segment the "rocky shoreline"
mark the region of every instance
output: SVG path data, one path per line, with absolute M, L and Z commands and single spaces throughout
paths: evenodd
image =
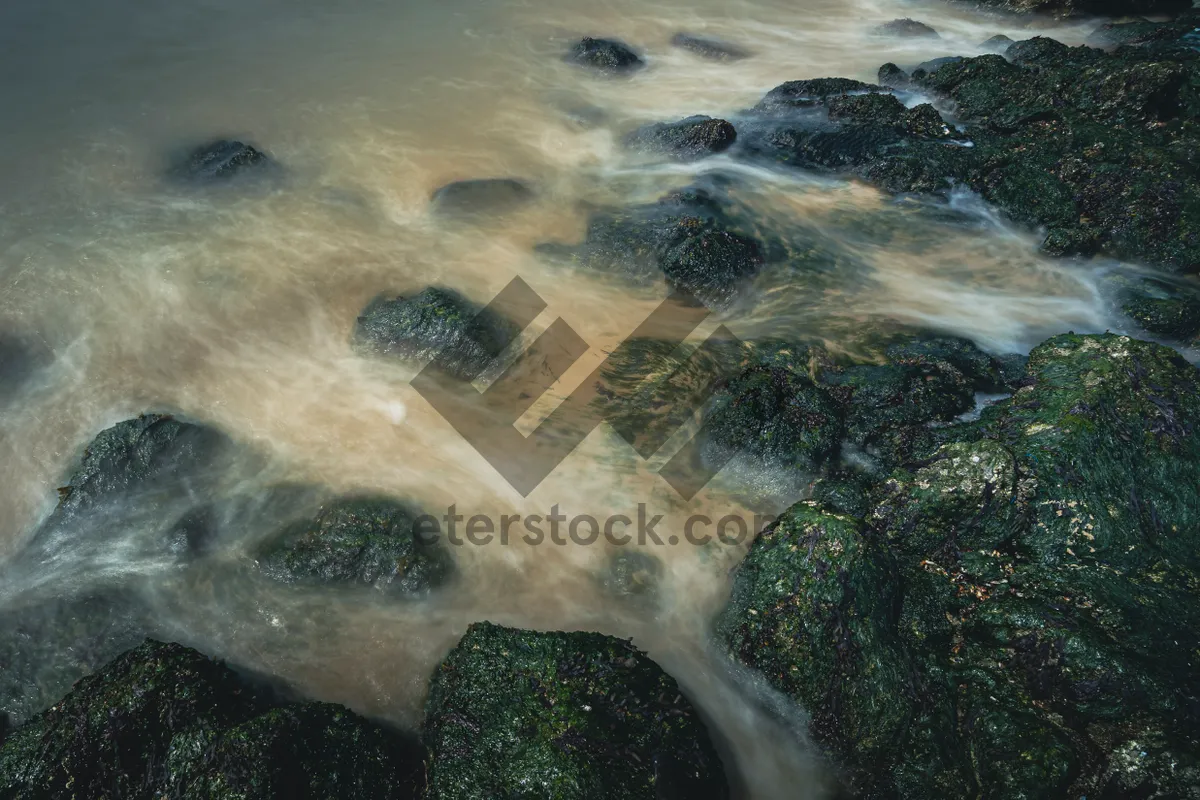
M 731 599 L 714 623 L 714 646 L 810 713 L 809 732 L 840 778 L 846 797 L 1200 798 L 1200 372 L 1174 349 L 1200 345 L 1200 237 L 1200 16 L 1186 3 L 1162 0 L 1138 10 L 1176 18 L 1103 23 L 1085 48 L 1041 38 L 987 43 L 994 54 L 880 68 L 876 84 L 834 77 L 788 81 L 730 120 L 695 117 L 641 127 L 622 140 L 631 152 L 686 162 L 715 155 L 860 179 L 889 192 L 940 195 L 968 188 L 1020 225 L 1045 232 L 1042 250 L 1057 257 L 1113 256 L 1162 270 L 1141 278 L 1111 278 L 1111 290 L 1129 319 L 1157 343 L 1118 335 L 1056 335 L 1025 355 L 986 353 L 971 342 L 934 331 L 863 323 L 853 357 L 809 340 L 732 343 L 675 380 L 715 389 L 701 449 L 714 462 L 736 450 L 768 469 L 818 474 L 810 495 L 759 535 L 733 576 Z M 83 596 L 48 600 L 42 629 L 0 613 L 5 673 L 0 686 L 0 797 L 385 797 L 726 798 L 730 782 L 704 721 L 672 677 L 628 642 L 598 634 L 524 631 L 477 622 L 433 674 L 420 740 L 340 707 L 296 697 L 266 676 L 247 675 L 184 646 L 156 641 L 153 621 L 114 612 L 125 597 Z M 201 423 L 155 412 L 100 432 L 20 560 L 51 551 L 66 526 L 132 507 L 161 521 L 153 546 L 184 560 L 203 553 L 216 534 L 215 519 L 246 502 L 227 475 L 234 442 Z M 582 242 L 540 245 L 543 257 L 635 285 L 661 281 L 715 309 L 729 309 L 763 266 L 795 257 L 787 232 L 764 228 L 719 179 L 670 193 L 653 203 L 594 212 Z M 451 554 L 415 536 L 417 509 L 397 497 L 330 497 L 316 486 L 274 488 L 289 520 L 255 544 L 251 558 L 265 580 L 373 590 L 406 603 L 458 581 Z M 379 296 L 360 315 L 350 347 L 366 358 L 439 362 L 458 377 L 475 378 L 520 327 L 482 312 L 450 287 L 432 286 L 412 297 Z M 452 183 L 432 197 L 434 213 L 467 224 L 530 203 L 536 190 L 515 178 Z M 172 174 L 188 183 L 223 184 L 272 169 L 271 157 L 245 143 L 220 140 L 191 153 Z M 606 418 L 648 430 L 675 428 L 666 380 L 652 380 L 634 396 L 598 391 Z M 641 55 L 617 40 L 584 38 L 564 58 L 611 80 L 646 67 Z M 1123 4 L 1096 0 L 1000 0 L 977 4 L 1012 13 L 1117 14 Z M 649 339 L 634 344 L 606 380 L 614 387 L 646 374 L 673 349 Z M 753 56 L 734 45 L 681 33 L 673 43 L 717 62 Z M 936 30 L 902 19 L 879 34 L 930 38 Z M 1006 394 L 970 420 L 978 394 Z

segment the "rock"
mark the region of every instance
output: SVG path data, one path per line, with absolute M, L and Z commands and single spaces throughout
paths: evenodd
M 768 466 L 814 470 L 836 454 L 842 433 L 843 410 L 824 388 L 817 385 L 806 375 L 781 367 L 760 366 L 750 369 L 717 392 L 715 410 L 704 423 L 704 431 L 712 446 L 722 451 L 742 453 Z
M 657 601 L 660 590 L 663 570 L 662 562 L 657 558 L 640 551 L 622 548 L 610 560 L 601 581 L 605 589 L 614 596 L 622 599 L 638 601 Z
M 670 44 L 690 51 L 706 59 L 721 61 L 741 60 L 752 56 L 751 52 L 737 45 L 717 39 L 702 37 L 681 32 L 672 37 Z
M 769 91 L 753 110 L 759 114 L 784 112 L 796 109 L 804 109 L 819 105 L 831 97 L 862 93 L 889 91 L 885 87 L 845 78 L 822 78 L 787 82 Z
M 1138 2 L 1122 2 L 1122 0 L 968 0 L 971 4 L 987 8 L 1016 13 L 1039 13 L 1062 17 L 1105 15 L 1129 13 L 1160 14 L 1186 11 L 1192 8 L 1191 0 L 1138 0 Z
M 435 213 L 446 217 L 467 218 L 504 214 L 528 205 L 536 196 L 532 188 L 522 181 L 510 178 L 460 180 L 437 189 L 432 196 L 432 208 Z
M 1152 334 L 1185 343 L 1195 341 L 1200 334 L 1200 288 L 1190 285 L 1175 283 L 1153 278 L 1144 278 L 1125 287 L 1121 293 L 1121 307 L 1123 312 L 1132 318 L 1144 329 Z
M 32 380 L 40 370 L 50 363 L 52 356 L 48 348 L 23 336 L 0 333 L 0 407 L 4 406 L 16 396 L 20 390 Z
M 578 246 L 540 245 L 537 249 L 541 253 L 567 259 L 580 268 L 610 273 L 619 273 L 639 283 L 649 283 L 661 277 L 672 287 L 686 291 L 710 307 L 723 307 L 732 302 L 739 288 L 761 268 L 764 262 L 764 244 L 743 233 L 722 202 L 704 190 L 684 190 L 669 194 L 655 203 L 616 212 L 599 212 L 590 219 L 584 241 Z
M 736 138 L 736 131 L 733 125 L 727 121 L 704 116 L 693 116 L 678 122 L 650 124 L 637 129 L 625 139 L 626 147 L 640 152 L 667 155 L 680 161 L 693 161 L 725 151 L 733 144 Z
M 1008 36 L 1001 34 L 997 34 L 982 42 L 977 46 L 981 50 L 988 53 L 1003 54 L 1014 41 Z
M 260 171 L 273 163 L 266 155 L 253 147 L 240 141 L 223 139 L 214 141 L 196 148 L 186 158 L 174 171 L 178 176 L 191 180 L 202 182 L 224 181 L 255 171 Z
M 225 435 L 209 427 L 160 414 L 146 414 L 117 424 L 101 432 L 85 449 L 79 468 L 59 491 L 60 501 L 44 527 L 49 530 L 103 507 L 122 512 L 135 495 L 139 512 L 148 512 L 173 500 L 186 502 L 200 487 L 211 484 L 222 476 L 231 462 L 233 444 Z
M 915 76 L 919 70 L 921 77 L 937 71 L 941 67 L 947 64 L 959 63 L 964 58 L 960 56 L 950 56 L 930 60 L 921 63 L 912 71 Z
M 369 304 L 358 319 L 354 337 L 359 348 L 369 353 L 395 356 L 415 362 L 425 362 L 437 357 L 437 366 L 458 377 L 474 379 L 520 332 L 513 323 L 470 302 L 453 290 L 431 286 L 413 297 L 378 297 Z
M 436 671 L 426 706 L 425 739 L 432 753 L 428 800 L 471 797 L 530 796 L 564 798 L 728 798 L 725 774 L 702 722 L 673 679 L 628 642 L 592 633 L 542 633 L 504 628 L 488 623 L 475 623 Z
M 1200 490 L 1193 478 L 1200 468 L 1200 372 L 1168 348 L 1115 335 L 1068 335 L 1053 338 L 1034 350 L 1018 393 L 985 409 L 978 421 L 934 428 L 923 446 L 868 490 L 844 490 L 845 478 L 794 508 L 755 542 L 735 577 L 732 597 L 717 627 L 731 654 L 811 712 L 810 734 L 839 764 L 850 791 L 859 796 L 1104 797 L 1186 797 L 1200 778 L 1200 683 L 1191 664 L 1200 641 L 1200 610 L 1190 600 L 1199 572 Z
M 150 620 L 143 607 L 125 593 L 107 592 L 38 599 L 31 598 L 0 612 L 0 679 L 0 716 L 7 716 L 14 724 L 24 722 L 57 701 L 78 680 L 144 639 L 150 629 Z
M 642 69 L 646 63 L 626 44 L 617 40 L 586 37 L 574 44 L 565 59 L 570 63 L 591 68 L 606 74 L 626 74 Z
M 906 72 L 894 63 L 889 62 L 879 67 L 877 80 L 880 85 L 887 88 L 905 90 L 910 86 L 910 78 L 907 72 Z
M 65 699 L 13 733 L 0 749 L 0 795 L 17 800 L 69 797 L 238 797 L 250 800 L 284 797 L 417 798 L 423 783 L 423 753 L 416 744 L 341 707 L 320 703 L 281 704 L 222 664 L 185 647 L 148 640 L 77 684 Z
M 941 38 L 936 30 L 921 22 L 908 18 L 894 20 L 876 27 L 873 31 L 876 35 L 904 38 Z
M 324 505 L 313 518 L 292 523 L 264 544 L 255 558 L 265 573 L 280 581 L 364 585 L 408 596 L 420 596 L 444 584 L 453 572 L 453 562 L 440 539 L 430 542 L 424 540 L 415 529 L 417 515 L 402 504 L 383 498 L 354 497 L 340 499 Z

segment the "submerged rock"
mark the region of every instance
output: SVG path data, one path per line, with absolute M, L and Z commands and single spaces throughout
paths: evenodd
M 541 633 L 476 622 L 436 670 L 426 707 L 425 738 L 432 755 L 427 798 L 434 800 L 474 797 L 529 796 L 563 798 L 722 798 L 729 796 L 724 772 L 702 722 L 673 679 L 628 642 L 592 633 Z
M 760 269 L 765 261 L 763 244 L 742 232 L 715 196 L 703 190 L 685 190 L 669 194 L 657 202 L 618 212 L 600 212 L 590 219 L 584 241 L 578 245 L 541 245 L 538 252 L 570 260 L 582 268 L 610 273 L 619 273 L 644 284 L 663 276 L 669 286 L 684 290 L 710 307 L 721 307 L 732 301 L 740 287 Z
M 640 152 L 662 154 L 683 161 L 694 161 L 726 150 L 736 141 L 736 130 L 732 124 L 724 120 L 703 116 L 696 116 L 672 123 L 658 123 L 644 126 L 631 133 L 625 140 L 626 147 Z
M 52 355 L 47 348 L 18 335 L 0 334 L 0 406 L 4 405 L 35 377 L 38 371 L 51 361 Z
M 601 578 L 602 585 L 613 596 L 629 600 L 653 602 L 658 599 L 663 570 L 662 562 L 658 558 L 637 550 L 622 548 L 609 559 L 606 570 Z
M 690 51 L 700 56 L 711 60 L 726 61 L 740 60 L 752 56 L 751 52 L 737 45 L 711 38 L 703 37 L 681 32 L 672 37 L 670 44 Z
M 585 37 L 572 46 L 566 57 L 567 62 L 591 68 L 606 74 L 628 74 L 644 67 L 645 63 L 629 46 L 618 40 Z
M 978 46 L 980 50 L 992 53 L 1003 54 L 1014 41 L 1014 40 L 1007 36 L 1002 34 L 997 34 L 982 42 Z
M 413 297 L 377 298 L 366 307 L 357 321 L 354 337 L 358 348 L 370 353 L 395 356 L 415 362 L 424 362 L 437 357 L 437 366 L 456 376 L 473 379 L 520 333 L 514 324 L 493 312 L 475 305 L 453 290 L 431 286 Z
M 735 577 L 733 595 L 717 627 L 730 652 L 810 711 L 812 737 L 836 759 L 852 792 L 862 796 L 1186 797 L 1200 778 L 1200 682 L 1192 665 L 1200 639 L 1200 614 L 1193 597 L 1200 570 L 1196 539 L 1200 529 L 1200 434 L 1200 372 L 1167 348 L 1122 337 L 1064 335 L 1036 347 L 1017 395 L 985 409 L 979 421 L 941 427 L 896 470 L 864 492 L 820 491 L 820 499 L 798 504 L 755 542 Z
M 1200 287 L 1151 278 L 1144 278 L 1137 281 L 1126 281 L 1120 293 L 1121 309 L 1149 333 L 1182 343 L 1190 344 L 1200 340 Z
M 83 797 L 151 798 L 156 797 L 323 798 L 328 797 L 417 798 L 423 784 L 423 753 L 416 744 L 341 707 L 318 702 L 281 704 L 221 664 L 181 645 L 147 641 L 79 682 L 65 699 L 11 734 L 0 750 L 0 795 L 17 800 Z
M 280 581 L 370 585 L 378 589 L 411 596 L 424 594 L 446 582 L 453 571 L 453 562 L 440 539 L 430 542 L 423 540 L 416 530 L 417 515 L 402 504 L 383 498 L 356 497 L 337 500 L 324 505 L 312 519 L 294 522 L 264 544 L 256 558 L 263 571 Z
M 873 31 L 876 35 L 906 38 L 941 38 L 936 30 L 926 24 L 910 18 L 904 18 L 891 21 L 877 26 Z
M 266 155 L 252 146 L 236 140 L 217 140 L 194 149 L 180 165 L 176 167 L 175 173 L 182 178 L 204 182 L 224 181 L 240 175 L 265 168 L 272 163 Z
M 446 185 L 435 191 L 432 197 L 432 208 L 436 214 L 451 217 L 471 217 L 504 214 L 529 204 L 536 196 L 532 188 L 523 181 L 510 178 L 495 178 L 458 181 Z

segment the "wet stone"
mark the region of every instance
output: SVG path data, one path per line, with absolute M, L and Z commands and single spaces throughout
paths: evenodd
M 654 601 L 658 598 L 663 570 L 662 562 L 654 556 L 635 550 L 623 548 L 610 558 L 602 578 L 602 585 L 612 596 L 638 601 Z
M 216 140 L 193 150 L 174 171 L 180 177 L 199 182 L 214 182 L 223 181 L 255 171 L 260 171 L 272 163 L 266 155 L 252 146 L 236 140 Z
M 578 800 L 603 797 L 654 800 L 662 798 L 727 799 L 726 777 L 702 721 L 672 678 L 629 642 L 593 633 L 538 632 L 506 628 L 485 622 L 473 624 L 436 670 L 426 706 L 424 738 L 432 754 L 427 799 L 534 796 Z
M 590 68 L 605 74 L 628 74 L 643 68 L 646 64 L 629 46 L 619 40 L 585 37 L 572 46 L 565 58 L 570 63 Z
M 989 53 L 1003 54 L 1014 41 L 1014 40 L 1007 36 L 1002 34 L 997 34 L 982 42 L 978 45 L 979 49 Z
M 699 36 L 681 32 L 675 35 L 671 41 L 672 45 L 689 51 L 709 60 L 722 61 L 731 61 L 744 59 L 752 56 L 751 52 L 737 45 L 716 39 Z
M 926 24 L 910 18 L 904 18 L 891 21 L 878 26 L 872 31 L 877 35 L 904 38 L 941 38 L 936 30 Z
M 737 133 L 733 125 L 727 121 L 704 116 L 695 116 L 677 122 L 653 124 L 641 127 L 624 139 L 626 147 L 639 152 L 665 155 L 681 161 L 693 161 L 725 151 L 735 142 Z
M 395 356 L 416 363 L 422 363 L 437 357 L 437 366 L 455 376 L 473 379 L 520 333 L 514 324 L 493 312 L 472 303 L 455 291 L 431 286 L 413 297 L 378 297 L 366 307 L 358 319 L 354 336 L 357 346 L 366 353 Z
M 431 202 L 434 213 L 447 217 L 467 218 L 500 215 L 522 208 L 534 200 L 537 194 L 526 182 L 511 178 L 465 180 L 447 184 L 434 192 Z

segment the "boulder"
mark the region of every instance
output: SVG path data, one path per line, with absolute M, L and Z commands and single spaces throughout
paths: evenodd
M 629 46 L 619 40 L 585 37 L 573 45 L 566 56 L 566 60 L 570 63 L 590 68 L 605 74 L 628 74 L 643 68 L 646 64 Z
M 663 566 L 661 560 L 642 551 L 623 547 L 608 560 L 607 567 L 601 578 L 601 583 L 607 592 L 615 597 L 631 601 L 652 603 L 658 599 L 663 571 Z
M 780 85 L 771 90 L 754 109 L 755 113 L 764 114 L 786 112 L 791 110 L 810 108 L 821 104 L 829 98 L 845 95 L 889 91 L 885 87 L 851 79 L 839 78 L 822 78 L 790 81 Z
M 471 218 L 504 214 L 526 206 L 536 198 L 534 190 L 525 182 L 510 178 L 494 178 L 457 181 L 441 187 L 432 194 L 432 208 L 435 214 L 456 218 Z
M 849 790 L 859 796 L 1104 797 L 1186 797 L 1200 778 L 1200 685 L 1192 664 L 1200 638 L 1200 614 L 1192 598 L 1199 570 L 1200 491 L 1193 477 L 1200 468 L 1200 372 L 1168 348 L 1115 335 L 1067 336 L 1054 337 L 1034 350 L 1016 395 L 986 408 L 978 421 L 942 426 L 888 474 L 831 476 L 756 541 L 735 576 L 732 598 L 718 622 L 719 636 L 735 659 L 759 670 L 771 685 L 800 702 L 812 715 L 810 733 L 839 766 Z
M 20 335 L 0 333 L 0 408 L 8 403 L 34 378 L 36 374 L 52 360 L 52 355 L 46 347 Z
M 504 628 L 487 622 L 473 624 L 435 672 L 426 707 L 425 740 L 432 755 L 427 799 L 524 796 L 571 798 L 727 798 L 728 790 L 724 772 L 702 721 L 672 678 L 629 642 L 593 633 L 545 633 Z
M 671 42 L 673 46 L 685 49 L 709 60 L 722 61 L 742 60 L 751 56 L 751 52 L 739 46 L 718 39 L 703 37 L 681 32 L 672 37 Z
M 272 163 L 268 156 L 252 146 L 239 141 L 221 139 L 196 147 L 175 169 L 175 174 L 188 180 L 210 183 L 224 181 L 264 169 Z
M 693 161 L 728 150 L 736 139 L 736 130 L 732 124 L 724 120 L 703 116 L 694 116 L 674 123 L 658 123 L 640 127 L 625 138 L 625 146 L 638 152 L 665 155 L 681 161 Z
M 639 283 L 650 283 L 662 277 L 670 287 L 686 291 L 709 307 L 723 307 L 733 301 L 739 288 L 759 271 L 764 263 L 764 244 L 743 232 L 743 228 L 733 220 L 724 203 L 713 194 L 703 190 L 690 189 L 668 194 L 655 203 L 615 212 L 599 212 L 590 218 L 584 241 L 576 246 L 554 244 L 537 246 L 540 253 L 567 260 L 583 269 L 620 274 Z
M 1130 0 L 966 0 L 968 3 L 985 8 L 1020 14 L 1036 13 L 1064 17 L 1102 15 L 1119 16 L 1129 14 L 1161 14 L 1188 11 L 1192 6 L 1191 0 L 1138 0 L 1134 2 Z
M 982 42 L 977 46 L 981 50 L 988 53 L 1003 54 L 1013 42 L 1014 40 L 1007 36 L 1002 34 L 997 34 Z
M 257 563 L 266 574 L 278 580 L 289 582 L 372 586 L 377 589 L 407 596 L 420 596 L 444 584 L 453 571 L 453 562 L 441 540 L 425 541 L 415 527 L 417 515 L 404 505 L 385 498 L 349 497 L 324 504 L 314 517 L 289 524 L 261 546 L 256 556 Z
M 354 338 L 359 350 L 371 354 L 396 356 L 419 364 L 435 358 L 437 367 L 453 375 L 470 380 L 477 376 L 520 332 L 513 323 L 495 313 L 472 303 L 453 290 L 430 286 L 411 298 L 379 296 L 367 306 L 357 320 Z
M 876 35 L 903 38 L 941 38 L 935 29 L 921 22 L 908 18 L 892 20 L 878 26 L 872 30 Z
M 1147 277 L 1138 280 L 1128 279 L 1120 281 L 1119 299 L 1122 311 L 1149 333 L 1184 344 L 1193 344 L 1200 341 L 1200 288 L 1192 284 Z
M 38 800 L 68 797 L 152 798 L 156 797 L 323 798 L 330 797 L 417 798 L 423 785 L 424 755 L 419 746 L 397 733 L 366 720 L 341 707 L 320 703 L 284 703 L 223 665 L 181 645 L 147 641 L 84 679 L 60 702 L 12 733 L 0 749 L 0 795 L 15 800 Z

